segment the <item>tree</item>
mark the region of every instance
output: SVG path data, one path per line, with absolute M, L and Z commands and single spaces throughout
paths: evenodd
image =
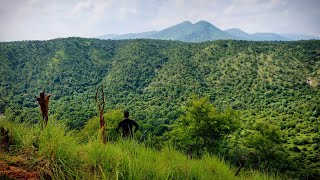
M 236 129 L 239 125 L 236 112 L 232 110 L 228 109 L 223 112 L 218 112 L 214 107 L 209 101 L 208 97 L 202 98 L 192 97 L 187 103 L 185 108 L 185 113 L 179 117 L 176 123 L 174 124 L 173 129 L 170 133 L 172 143 L 176 145 L 180 149 L 184 151 L 190 155 L 194 155 L 198 156 L 202 154 L 204 150 L 209 150 L 207 151 L 213 152 L 216 146 L 220 141 Z
M 264 122 L 258 121 L 251 126 L 248 130 L 242 132 L 242 137 L 238 137 L 233 143 L 233 147 L 230 152 L 231 158 L 234 162 L 234 163 L 245 167 L 249 167 L 255 169 L 263 170 L 271 172 L 284 172 L 289 168 L 292 163 L 289 162 L 288 153 L 282 146 L 282 137 L 278 127 Z

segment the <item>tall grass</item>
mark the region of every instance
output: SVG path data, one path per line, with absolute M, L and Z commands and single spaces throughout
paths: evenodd
M 41 132 L 39 135 L 39 148 L 37 156 L 38 156 L 37 161 L 42 174 L 45 176 L 49 176 L 54 179 L 73 179 L 80 178 L 82 173 L 80 168 L 82 163 L 78 149 L 79 148 L 79 144 L 77 140 L 73 135 L 73 131 L 67 131 L 67 127 L 62 123 L 57 121 L 51 120 L 45 128 Z
M 200 159 L 190 159 L 183 154 L 169 147 L 165 148 L 160 151 L 154 150 L 150 148 L 146 148 L 143 144 L 140 144 L 133 140 L 124 140 L 118 141 L 113 144 L 102 145 L 98 140 L 93 140 L 83 146 L 82 151 L 84 155 L 85 167 L 92 172 L 86 172 L 91 177 L 102 177 L 108 179 L 160 179 L 158 180 L 167 179 L 227 179 L 277 179 L 273 177 L 256 172 L 250 172 L 243 176 L 238 177 L 234 176 L 236 170 L 218 157 L 206 155 Z
M 124 140 L 120 139 L 112 143 L 102 144 L 100 138 L 94 136 L 85 143 L 80 143 L 78 136 L 80 135 L 68 130 L 64 124 L 50 119 L 48 126 L 42 129 L 37 126 L 33 126 L 25 124 L 18 124 L 7 121 L 1 121 L 0 124 L 8 129 L 15 140 L 16 146 L 23 151 L 28 149 L 24 147 L 32 146 L 36 142 L 36 150 L 32 157 L 34 165 L 38 167 L 39 173 L 43 179 L 51 178 L 52 179 L 126 179 L 130 180 L 137 179 L 141 180 L 146 179 L 206 179 L 275 179 L 278 177 L 270 176 L 261 173 L 248 171 L 239 176 L 234 176 L 236 170 L 218 157 L 206 155 L 199 159 L 190 159 L 183 154 L 169 147 L 164 148 L 160 151 L 155 150 L 133 140 Z
M 5 128 L 9 133 L 10 138 L 9 142 L 10 147 L 9 147 L 11 151 L 24 151 L 29 150 L 34 148 L 35 141 L 37 135 L 36 135 L 39 130 L 38 126 L 25 123 L 16 123 L 9 121 L 4 118 L 0 118 L 0 126 Z

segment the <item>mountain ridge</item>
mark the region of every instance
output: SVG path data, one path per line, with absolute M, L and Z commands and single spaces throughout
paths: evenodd
M 139 33 L 117 34 L 119 35 L 109 34 L 102 36 L 97 37 L 103 39 L 138 39 L 140 38 L 145 39 L 149 39 L 172 40 L 177 40 L 187 42 L 201 42 L 215 40 L 238 39 L 240 39 L 218 28 L 212 24 L 206 21 L 201 20 L 194 24 L 189 21 L 183 21 L 183 22 L 161 30 L 159 31 L 150 31 Z
M 316 39 L 320 39 L 320 37 L 306 35 L 290 34 L 280 34 L 268 32 L 258 32 L 250 34 L 242 30 L 237 28 L 233 28 L 222 30 L 217 27 L 208 21 L 201 20 L 195 23 L 191 23 L 190 21 L 184 21 L 180 23 L 166 28 L 158 31 L 149 31 L 138 33 L 114 34 L 108 34 L 97 37 L 100 39 L 110 39 L 114 40 L 127 39 L 149 39 L 172 40 L 176 40 L 186 42 L 200 42 L 216 40 L 225 40 L 229 39 L 236 40 L 262 41 L 290 41 L 301 40 Z

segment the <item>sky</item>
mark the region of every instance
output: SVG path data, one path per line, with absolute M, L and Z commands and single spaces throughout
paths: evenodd
M 126 33 L 134 33 L 155 30 L 160 30 L 182 22 L 188 20 L 194 23 L 201 20 L 208 21 L 223 30 L 230 28 L 239 28 L 248 33 L 263 32 L 285 33 L 304 34 L 316 36 L 320 36 L 320 0 L 0 0 L 0 41 L 33 40 L 44 40 L 62 37 L 96 37 L 102 35 L 113 33 L 121 34 Z

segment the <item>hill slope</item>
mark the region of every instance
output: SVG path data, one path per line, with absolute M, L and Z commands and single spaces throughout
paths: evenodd
M 0 43 L 1 57 L 1 93 L 6 101 L 27 107 L 36 107 L 33 95 L 44 89 L 54 94 L 52 107 L 55 112 L 62 101 L 79 101 L 79 103 L 73 110 L 82 104 L 81 109 L 87 109 L 87 99 L 93 97 L 95 86 L 103 81 L 107 87 L 108 100 L 111 106 L 121 103 L 125 105 L 134 107 L 136 103 L 145 102 L 149 104 L 138 104 L 145 107 L 159 106 L 154 101 L 155 96 L 162 106 L 185 101 L 187 97 L 193 93 L 201 95 L 209 95 L 217 105 L 230 106 L 240 109 L 271 107 L 279 102 L 286 101 L 286 107 L 296 108 L 302 105 L 301 101 L 308 103 L 318 95 L 318 87 L 312 87 L 308 85 L 307 80 L 311 76 L 316 82 L 319 78 L 319 41 L 308 41 L 280 43 L 220 41 L 196 44 L 151 40 L 136 40 L 118 41 L 90 39 L 70 38 L 47 41 L 32 41 Z M 1 100 L 1 110 L 8 106 Z M 163 112 L 158 112 L 160 118 L 165 117 Z M 86 116 L 92 116 L 95 112 L 90 113 Z M 64 108 L 69 108 L 66 103 Z M 304 96 L 310 96 L 307 100 Z
M 53 94 L 50 104 L 50 115 L 60 120 L 66 121 L 71 128 L 81 128 L 87 120 L 97 114 L 96 103 L 94 99 L 96 87 L 103 82 L 107 101 L 106 106 L 108 110 L 118 108 L 129 109 L 133 116 L 141 125 L 141 131 L 161 136 L 182 113 L 182 107 L 191 95 L 208 96 L 213 104 L 219 109 L 230 107 L 242 112 L 241 120 L 244 128 L 258 120 L 265 121 L 278 126 L 284 134 L 284 146 L 295 156 L 299 156 L 307 167 L 301 167 L 301 173 L 317 174 L 319 148 L 317 144 L 319 143 L 320 104 L 319 100 L 320 94 L 319 86 L 320 74 L 320 41 L 274 42 L 220 41 L 201 43 L 188 43 L 154 40 L 132 40 L 120 41 L 76 38 L 69 38 L 46 41 L 29 41 L 0 43 L 0 92 L 1 96 L 0 105 L 1 114 L 5 111 L 8 118 L 18 121 L 29 121 L 36 122 L 40 118 L 38 107 L 34 96 L 44 89 L 48 92 Z
M 320 89 L 308 85 L 307 80 L 310 76 L 317 82 L 319 78 L 319 41 L 306 41 L 286 43 L 241 42 L 231 41 L 221 41 L 196 44 L 188 44 L 176 42 L 149 40 L 109 41 L 90 39 L 69 38 L 49 41 L 33 41 L 0 43 L 1 57 L 1 92 L 5 101 L 1 101 L 1 110 L 8 106 L 8 102 L 27 107 L 37 107 L 33 95 L 44 89 L 54 94 L 52 109 L 53 113 L 58 113 L 61 104 L 64 110 L 70 109 L 71 114 L 58 116 L 72 117 L 76 110 L 83 110 L 88 111 L 84 118 L 91 117 L 95 112 L 94 107 L 90 107 L 95 87 L 103 81 L 105 84 L 110 108 L 118 104 L 122 104 L 128 107 L 142 106 L 146 109 L 155 108 L 161 110 L 155 114 L 158 120 L 164 118 L 169 120 L 175 117 L 167 117 L 171 106 L 185 101 L 187 97 L 193 93 L 201 95 L 209 95 L 217 105 L 232 106 L 237 109 L 270 108 L 282 102 L 283 110 L 277 110 L 287 112 L 289 107 L 295 109 L 303 105 L 301 102 L 308 104 L 317 97 Z M 79 102 L 73 108 L 61 102 Z M 141 119 L 150 118 L 147 112 L 141 112 Z M 306 109 L 311 111 L 313 106 Z

